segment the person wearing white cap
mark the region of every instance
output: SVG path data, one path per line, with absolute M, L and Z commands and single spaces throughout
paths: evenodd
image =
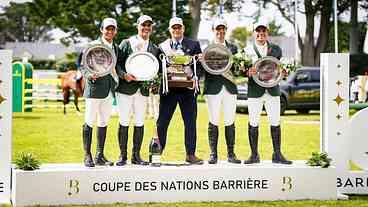
M 208 162 L 210 164 L 216 164 L 218 159 L 217 151 L 218 139 L 218 128 L 221 109 L 221 105 L 223 106 L 225 130 L 225 138 L 227 146 L 227 152 L 228 162 L 233 163 L 240 164 L 241 162 L 236 156 L 234 152 L 235 138 L 235 125 L 234 125 L 236 110 L 236 100 L 237 88 L 236 84 L 222 75 L 214 75 L 205 71 L 204 94 L 205 95 L 209 113 L 208 134 L 209 145 L 211 151 L 210 158 Z M 215 36 L 214 43 L 223 45 L 230 50 L 232 54 L 237 53 L 237 47 L 225 40 L 227 25 L 225 19 L 216 19 L 213 23 L 212 30 Z M 230 70 L 234 72 L 234 65 Z
M 105 140 L 106 140 L 107 125 L 111 115 L 112 107 L 112 102 L 114 94 L 114 90 L 118 82 L 118 78 L 114 69 L 111 74 L 100 77 L 94 73 L 90 73 L 81 62 L 82 53 L 78 61 L 79 69 L 82 73 L 86 81 L 84 90 L 85 104 L 85 122 L 83 126 L 83 142 L 85 155 L 84 162 L 85 166 L 90 167 L 94 167 L 95 165 L 113 165 L 113 163 L 105 158 L 104 153 Z M 103 44 L 112 49 L 117 58 L 119 55 L 119 49 L 113 40 L 117 33 L 117 23 L 115 19 L 111 18 L 105 18 L 102 22 L 100 29 L 101 37 L 96 40 L 88 44 L 90 45 L 99 44 Z M 97 146 L 95 160 L 93 161 L 91 154 L 92 131 L 93 125 L 96 120 L 97 117 Z M 117 69 L 120 66 L 116 66 Z
M 286 159 L 281 152 L 281 139 L 280 116 L 280 96 L 281 94 L 279 84 L 271 88 L 266 88 L 256 84 L 252 76 L 256 74 L 257 72 L 255 68 L 251 67 L 248 72 L 249 79 L 248 82 L 248 110 L 249 114 L 248 133 L 249 141 L 251 150 L 251 154 L 248 160 L 245 160 L 245 164 L 259 163 L 260 159 L 258 151 L 258 127 L 263 106 L 265 107 L 270 124 L 270 128 L 273 148 L 272 162 L 282 164 L 292 164 L 292 162 Z M 257 23 L 254 28 L 254 40 L 253 44 L 248 45 L 244 50 L 245 53 L 252 58 L 253 63 L 259 59 L 266 56 L 272 56 L 280 59 L 282 56 L 282 51 L 279 46 L 268 41 L 268 27 L 266 23 Z
M 197 93 L 195 93 L 197 80 L 193 80 L 193 88 L 177 88 L 173 87 L 169 89 L 168 93 L 161 93 L 160 97 L 159 116 L 157 122 L 157 130 L 159 139 L 163 150 L 165 148 L 167 135 L 167 130 L 177 105 L 179 105 L 184 123 L 185 133 L 185 140 L 186 156 L 185 161 L 191 164 L 203 164 L 203 160 L 199 158 L 195 155 L 197 134 L 196 128 L 197 110 Z M 181 18 L 174 17 L 169 20 L 169 30 L 171 37 L 160 44 L 161 50 L 168 56 L 175 54 L 195 56 L 194 55 L 202 54 L 199 42 L 188 38 L 184 36 L 185 27 Z M 193 64 L 191 67 L 185 67 L 184 72 L 190 77 L 196 77 L 196 76 Z M 196 64 L 197 68 L 201 68 L 200 64 Z
M 119 118 L 118 140 L 120 151 L 120 157 L 116 164 L 118 166 L 124 166 L 127 162 L 127 152 L 128 132 L 131 115 L 134 114 L 134 120 L 133 143 L 131 161 L 132 164 L 143 165 L 148 165 L 148 162 L 142 159 L 140 155 L 141 146 L 143 141 L 144 133 L 144 124 L 146 107 L 149 94 L 149 90 L 143 86 L 143 82 L 138 80 L 131 74 L 127 73 L 125 66 L 125 64 L 128 58 L 132 53 L 142 51 L 151 53 L 158 58 L 160 51 L 158 47 L 151 42 L 150 37 L 154 23 L 151 17 L 147 15 L 142 15 L 137 20 L 137 28 L 138 34 L 130 37 L 121 41 L 120 46 L 121 57 L 117 64 L 121 66 L 117 73 L 119 77 L 119 84 L 116 90 Z

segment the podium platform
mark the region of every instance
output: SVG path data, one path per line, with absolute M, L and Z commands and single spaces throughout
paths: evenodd
M 123 167 L 103 167 L 87 168 L 80 164 L 44 164 L 39 170 L 31 171 L 12 170 L 12 203 L 16 206 L 37 205 L 96 204 L 129 203 L 164 202 L 203 201 L 235 201 L 258 200 L 286 200 L 309 199 L 337 199 L 336 176 L 336 169 L 332 167 L 328 168 L 310 167 L 306 165 L 304 161 L 294 161 L 294 165 L 284 165 L 274 164 L 268 161 L 253 165 L 233 164 L 222 161 L 214 166 L 210 164 L 178 166 L 174 165 L 157 167 L 128 165 Z

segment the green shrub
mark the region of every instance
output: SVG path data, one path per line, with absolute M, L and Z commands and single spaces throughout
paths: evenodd
M 31 153 L 21 153 L 21 154 L 15 161 L 16 168 L 19 169 L 23 170 L 30 171 L 34 170 L 39 169 L 40 165 L 40 161 L 35 158 Z
M 321 166 L 322 168 L 326 168 L 330 166 L 330 163 L 332 159 L 328 157 L 328 154 L 324 152 L 321 153 L 317 152 L 313 152 L 311 158 L 308 159 L 307 164 L 310 166 Z

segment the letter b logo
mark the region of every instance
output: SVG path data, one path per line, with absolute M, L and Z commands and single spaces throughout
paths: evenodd
M 78 194 L 79 192 L 79 181 L 77 180 L 69 180 L 68 187 L 69 185 L 69 190 L 68 195 L 70 196 L 74 194 Z

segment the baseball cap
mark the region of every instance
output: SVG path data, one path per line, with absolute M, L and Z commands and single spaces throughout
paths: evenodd
M 150 21 L 153 25 L 154 23 L 151 17 L 147 15 L 141 15 L 137 20 L 137 24 L 140 25 L 147 21 Z
M 113 18 L 106 18 L 104 19 L 103 20 L 101 26 L 103 28 L 107 28 L 109 26 L 115 26 L 113 27 L 117 28 L 117 21 Z
M 227 29 L 227 24 L 225 20 L 223 19 L 216 19 L 213 23 L 213 28 L 216 29 L 217 27 L 222 25 L 226 27 Z
M 175 25 L 179 25 L 184 26 L 183 21 L 181 18 L 177 17 L 172 17 L 174 18 L 171 18 L 169 22 L 169 26 L 170 28 Z
M 258 21 L 255 25 L 254 23 L 254 30 L 258 29 L 259 27 L 263 27 L 267 29 L 268 29 L 268 25 L 267 22 L 263 22 L 265 21 L 261 22 L 263 21 L 259 22 Z

